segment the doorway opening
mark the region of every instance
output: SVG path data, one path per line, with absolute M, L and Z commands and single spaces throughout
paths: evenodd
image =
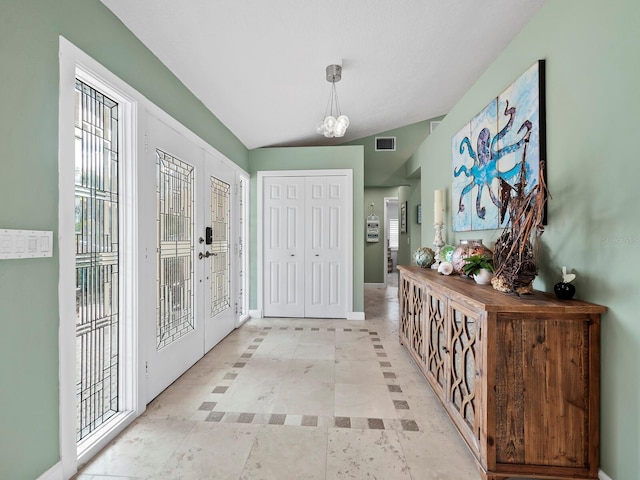
M 397 269 L 398 259 L 399 237 L 400 228 L 399 221 L 398 197 L 384 197 L 384 204 L 385 240 L 385 252 L 383 269 L 384 273 L 384 282 L 385 286 L 397 286 Z

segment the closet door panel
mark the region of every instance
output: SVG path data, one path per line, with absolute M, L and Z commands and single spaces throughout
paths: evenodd
M 345 211 L 345 198 L 346 176 L 327 176 L 325 177 L 307 177 L 306 182 L 305 214 L 306 224 L 306 266 L 309 272 L 305 286 L 305 313 L 307 317 L 332 318 L 344 318 L 346 314 L 346 278 L 344 265 L 347 260 L 343 237 L 348 226 Z
M 264 181 L 264 260 L 263 278 L 265 303 L 264 308 L 264 316 L 297 317 L 304 317 L 304 256 L 305 252 L 304 241 L 304 177 L 266 177 Z

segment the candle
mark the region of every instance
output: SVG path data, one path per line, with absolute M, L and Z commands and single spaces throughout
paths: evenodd
M 434 223 L 443 223 L 443 194 L 442 190 L 434 190 Z

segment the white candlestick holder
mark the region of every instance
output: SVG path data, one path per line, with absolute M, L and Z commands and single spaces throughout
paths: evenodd
M 441 249 L 445 243 L 443 239 L 442 234 L 444 224 L 442 222 L 438 223 L 434 223 L 435 234 L 434 243 L 433 241 L 435 256 L 435 261 L 431 268 L 433 269 L 437 269 L 442 261 L 444 260 L 441 256 Z

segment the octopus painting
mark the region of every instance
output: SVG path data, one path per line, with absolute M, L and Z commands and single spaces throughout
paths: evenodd
M 544 65 L 542 60 L 534 65 L 458 132 L 452 139 L 453 161 L 452 202 L 453 231 L 493 229 L 500 227 L 499 212 L 501 204 L 500 185 L 501 180 L 513 185 L 517 180 L 524 166 L 532 186 L 536 183 L 544 131 L 541 127 L 542 116 L 540 110 L 542 96 L 541 81 Z M 526 158 L 524 154 L 526 145 Z

